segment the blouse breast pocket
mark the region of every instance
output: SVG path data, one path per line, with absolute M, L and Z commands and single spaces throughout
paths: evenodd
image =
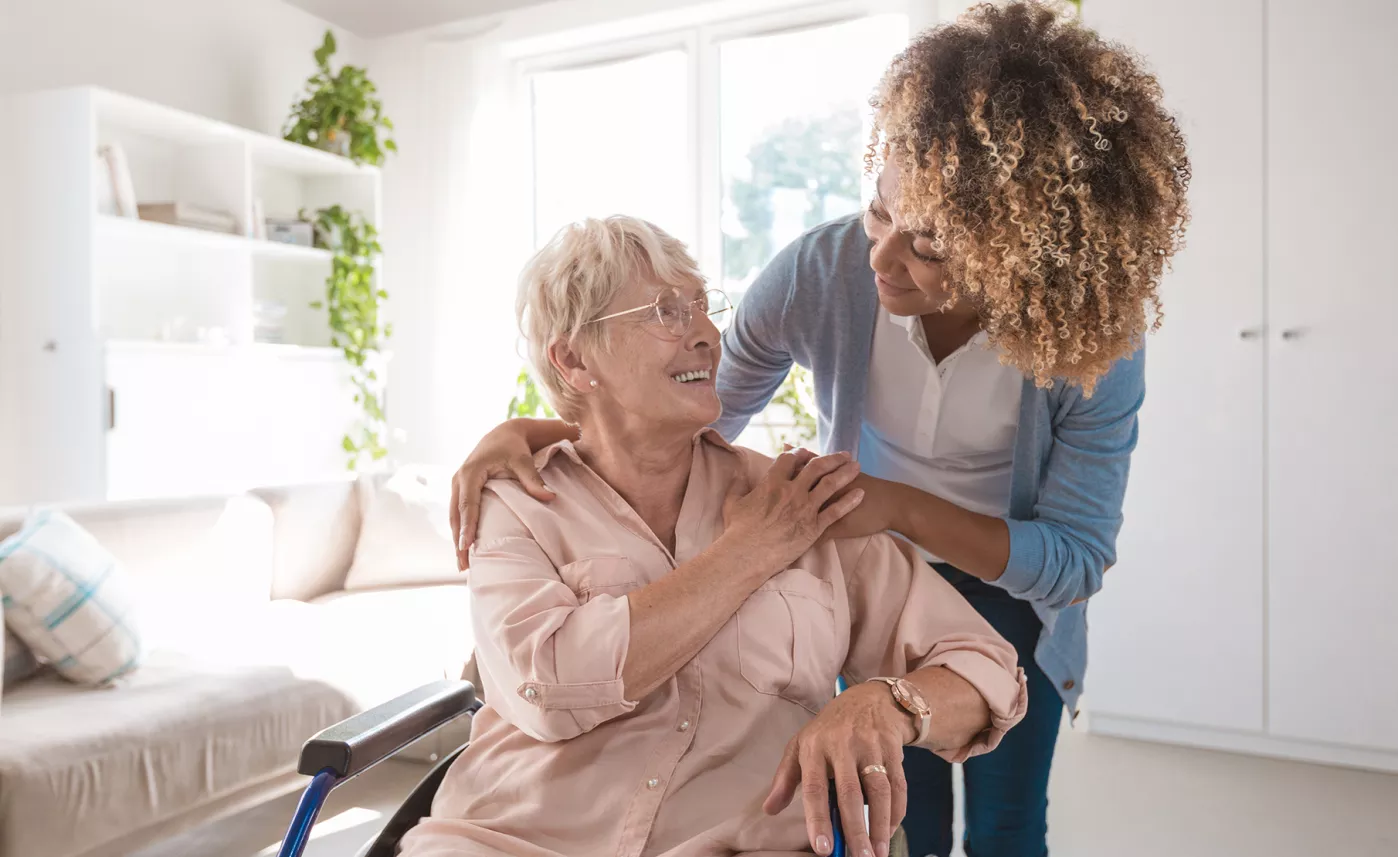
M 641 573 L 628 558 L 617 556 L 601 556 L 578 560 L 559 567 L 558 572 L 560 577 L 577 595 L 581 603 L 585 603 L 600 595 L 622 596 L 641 585 Z
M 833 585 L 800 568 L 791 568 L 776 575 L 748 597 L 736 616 L 739 670 L 744 680 L 758 692 L 778 696 L 816 713 L 832 698 L 841 662 L 840 637 L 836 628 Z

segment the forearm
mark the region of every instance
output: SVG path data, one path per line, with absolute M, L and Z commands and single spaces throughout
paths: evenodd
M 773 563 L 742 550 L 732 540 L 721 537 L 706 550 L 658 580 L 630 594 L 630 640 L 622 674 L 627 699 L 637 701 L 656 689 L 690 661 L 738 610 L 750 594 L 774 573 Z
M 565 440 L 579 440 L 578 427 L 557 419 L 515 418 L 509 422 L 526 441 L 531 451 L 536 452 L 557 442 Z
M 964 509 L 951 502 L 913 487 L 894 482 L 884 481 L 882 490 L 891 493 L 888 508 L 892 510 L 892 529 L 942 560 L 969 574 L 986 581 L 995 581 L 1004 572 L 1010 556 L 1010 531 L 1003 520 Z
M 917 687 L 932 709 L 931 725 L 928 737 L 921 746 L 934 750 L 958 750 L 971 744 L 991 726 L 991 711 L 988 703 L 970 682 L 944 666 L 933 666 L 920 669 L 906 676 L 907 680 Z

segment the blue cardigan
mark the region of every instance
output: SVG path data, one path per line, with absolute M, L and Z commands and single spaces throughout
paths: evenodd
M 1004 573 L 994 584 L 1032 605 L 1043 624 L 1035 660 L 1056 686 L 1070 710 L 1076 712 L 1087 662 L 1086 603 L 1073 604 L 1099 591 L 1105 570 L 1113 565 L 1131 454 L 1137 441 L 1137 414 L 1145 394 L 1143 351 L 1116 363 L 1087 399 L 1078 387 L 1059 382 L 1046 390 L 1025 379 L 1015 444 L 1009 515 L 1010 557 Z M 820 449 L 858 451 L 878 302 L 860 216 L 853 215 L 814 228 L 782 250 L 752 283 L 722 341 L 724 353 L 716 382 L 724 413 L 715 426 L 730 441 L 769 403 L 794 361 L 813 372 Z

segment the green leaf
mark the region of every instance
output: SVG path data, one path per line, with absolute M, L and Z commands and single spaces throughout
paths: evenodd
M 324 308 L 324 301 L 317 300 L 313 301 L 309 304 L 310 308 L 314 309 L 319 310 Z
M 398 147 L 395 141 L 391 139 L 386 139 L 383 145 L 386 150 L 396 153 L 398 152 Z
M 323 67 L 327 65 L 329 57 L 334 54 L 337 48 L 335 39 L 332 31 L 327 29 L 321 47 L 315 51 L 314 56 L 317 65 Z
M 342 439 L 342 448 L 347 452 L 352 453 L 356 451 L 356 447 L 353 440 L 349 435 L 345 435 Z

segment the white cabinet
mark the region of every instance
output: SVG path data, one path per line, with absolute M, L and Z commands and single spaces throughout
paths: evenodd
M 333 155 L 97 88 L 79 88 L 0 99 L 0 346 L 0 505 L 197 494 L 343 476 L 346 460 L 340 441 L 356 417 L 348 370 L 331 341 L 325 311 L 309 305 L 323 294 L 332 263 L 329 251 L 260 241 L 251 225 L 256 211 L 282 218 L 337 203 L 380 224 L 380 173 Z M 96 155 L 109 144 L 123 151 L 138 203 L 177 202 L 225 211 L 239 224 L 235 235 L 129 219 L 100 209 L 109 181 Z M 260 302 L 281 305 L 286 318 L 283 344 L 257 341 L 254 308 Z
M 1151 62 L 1188 139 L 1193 173 L 1190 200 L 1194 222 L 1164 291 L 1165 326 L 1146 345 L 1148 388 L 1125 513 L 1129 523 L 1119 540 L 1119 560 L 1089 610 L 1092 645 L 1087 690 L 1091 711 L 1228 729 L 1261 729 L 1263 722 L 1263 394 L 1263 172 L 1262 0 L 1224 3 L 1208 0 L 1145 4 L 1134 0 L 1091 0 L 1089 24 L 1137 49 Z
M 1343 0 L 1321 5 L 1293 0 L 1270 0 L 1268 19 L 1268 271 L 1267 310 L 1270 329 L 1268 376 L 1268 516 L 1269 730 L 1278 736 L 1398 751 L 1398 353 L 1393 346 L 1393 321 L 1398 318 L 1398 274 L 1392 252 L 1398 229 L 1398 177 L 1392 159 L 1398 139 L 1398 6 L 1379 0 Z
M 344 459 L 340 443 L 343 427 L 354 420 L 353 401 L 346 393 L 348 370 L 339 353 L 331 350 L 206 348 L 137 343 L 110 343 L 107 348 L 107 383 L 112 391 L 113 419 L 107 435 L 108 497 L 118 499 L 229 492 L 256 485 L 307 482 L 343 471 Z
M 1398 230 L 1398 175 L 1385 163 L 1398 131 L 1391 88 L 1398 75 L 1398 9 L 1385 3 L 1352 0 L 1319 6 L 1294 0 L 1190 0 L 1167 4 L 1094 0 L 1084 5 L 1086 24 L 1139 50 L 1154 68 L 1189 140 L 1194 171 L 1188 244 L 1165 285 L 1165 326 L 1148 344 L 1147 392 L 1116 565 L 1090 608 L 1089 728 L 1095 732 L 1398 770 L 1398 485 L 1398 361 L 1383 330 L 1398 313 L 1398 284 L 1386 248 Z

